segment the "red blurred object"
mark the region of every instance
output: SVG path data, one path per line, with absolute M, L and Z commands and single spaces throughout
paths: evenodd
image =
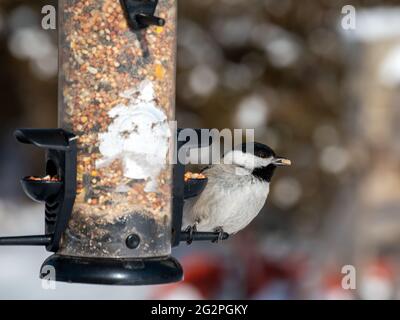
M 373 300 L 382 300 L 393 299 L 395 296 L 395 291 L 396 275 L 394 266 L 393 262 L 389 258 L 383 257 L 377 257 L 365 265 L 361 275 L 361 281 L 359 293 L 362 299 Z
M 369 275 L 381 278 L 392 279 L 395 277 L 395 272 L 393 267 L 389 259 L 381 258 L 377 258 L 376 261 L 372 262 L 369 266 L 366 267 L 366 271 Z
M 290 286 L 295 285 L 299 276 L 303 275 L 306 258 L 296 254 L 288 254 L 279 258 L 270 257 L 268 252 L 262 251 L 252 232 L 243 232 L 237 240 L 236 244 L 236 248 L 244 269 L 245 270 L 246 296 L 251 297 L 256 296 L 259 292 L 263 291 L 269 286 L 278 281 L 282 281 L 289 284 Z
M 205 254 L 198 254 L 196 255 L 189 256 L 183 259 L 182 263 L 185 273 L 185 278 L 184 282 L 189 283 L 195 286 L 201 293 L 205 298 L 212 298 L 218 291 L 221 287 L 223 282 L 224 274 L 224 270 L 223 263 L 220 258 L 213 256 Z
M 355 298 L 354 294 L 354 290 L 348 289 L 343 289 L 342 284 L 344 274 L 337 272 L 341 269 L 338 267 L 331 267 L 333 268 L 328 268 L 328 270 L 321 280 L 321 286 L 320 290 L 316 292 L 316 294 L 313 298 L 325 300 L 351 300 Z
M 214 299 L 221 289 L 224 279 L 225 268 L 224 267 L 221 258 L 211 255 L 203 253 L 197 253 L 192 255 L 184 257 L 181 261 L 184 270 L 185 278 L 182 282 L 164 286 L 159 288 L 155 294 L 155 299 L 172 299 L 176 298 L 195 299 Z

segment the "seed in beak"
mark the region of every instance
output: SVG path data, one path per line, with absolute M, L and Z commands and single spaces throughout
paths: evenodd
M 291 164 L 291 160 L 283 158 L 276 158 L 273 160 L 273 164 L 275 164 L 277 166 L 290 166 Z

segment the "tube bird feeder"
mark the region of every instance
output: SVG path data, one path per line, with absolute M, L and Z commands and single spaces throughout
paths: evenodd
M 70 221 L 63 235 L 57 255 L 50 258 L 46 263 L 56 266 L 56 270 L 63 265 L 81 269 L 90 258 L 90 272 L 96 266 L 106 271 L 103 258 L 107 258 L 107 264 L 121 265 L 118 277 L 123 269 L 127 271 L 123 282 L 159 282 L 179 280 L 182 272 L 178 263 L 171 257 L 170 232 L 171 228 L 172 168 L 167 162 L 172 139 L 168 121 L 174 119 L 176 36 L 176 0 L 146 1 L 133 1 L 97 0 L 83 1 L 59 0 L 59 32 L 60 60 L 59 83 L 59 127 L 78 135 L 77 178 L 77 193 Z M 129 269 L 143 270 L 132 274 Z M 104 281 L 108 281 L 110 275 L 106 273 Z M 151 23 L 157 18 L 160 23 Z M 87 273 L 85 281 L 91 277 Z M 155 17 L 155 11 L 160 18 Z
M 45 203 L 45 235 L 39 236 L 0 238 L 0 245 L 43 245 L 54 254 L 45 261 L 40 274 L 45 278 L 50 267 L 54 269 L 54 280 L 69 282 L 124 285 L 134 285 L 168 283 L 181 280 L 183 276 L 182 268 L 171 255 L 171 249 L 182 241 L 213 240 L 219 235 L 212 233 L 189 234 L 181 231 L 183 200 L 203 190 L 205 181 L 184 186 L 184 168 L 183 164 L 172 165 L 169 160 L 174 149 L 182 147 L 184 142 L 174 146 L 173 132 L 168 122 L 175 119 L 175 81 L 177 0 L 59 0 L 59 129 L 21 129 L 16 131 L 16 138 L 22 143 L 34 145 L 46 151 L 46 178 L 27 177 L 22 180 L 23 188 L 30 198 Z

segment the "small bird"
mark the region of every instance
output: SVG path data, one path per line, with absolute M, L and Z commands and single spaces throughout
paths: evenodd
M 223 239 L 224 233 L 231 235 L 236 233 L 246 227 L 258 214 L 265 204 L 269 191 L 269 184 L 277 166 L 291 166 L 291 161 L 281 157 L 277 157 L 272 149 L 266 145 L 254 142 L 241 144 L 224 155 L 220 164 L 212 164 L 201 171 L 208 179 L 207 185 L 201 194 L 185 201 L 183 217 L 183 228 L 190 233 L 197 231 L 206 232 L 219 232 L 219 239 Z

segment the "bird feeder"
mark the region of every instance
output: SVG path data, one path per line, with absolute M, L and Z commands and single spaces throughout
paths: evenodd
M 177 0 L 86 0 L 59 0 L 59 129 L 19 129 L 15 134 L 18 141 L 44 149 L 46 153 L 46 178 L 27 177 L 22 180 L 23 189 L 31 199 L 45 203 L 45 235 L 38 236 L 0 238 L 0 245 L 42 245 L 55 254 L 49 257 L 42 266 L 41 276 L 46 278 L 49 267 L 54 269 L 55 280 L 70 282 L 125 285 L 157 284 L 178 281 L 183 277 L 182 267 L 171 255 L 171 249 L 182 241 L 215 240 L 220 236 L 215 233 L 201 233 L 181 232 L 183 199 L 199 194 L 207 181 L 184 181 L 184 164 L 171 165 L 169 160 L 175 147 L 198 147 L 203 145 L 187 145 L 184 139 L 175 146 L 173 136 L 180 133 L 172 131 L 168 122 L 174 119 Z

